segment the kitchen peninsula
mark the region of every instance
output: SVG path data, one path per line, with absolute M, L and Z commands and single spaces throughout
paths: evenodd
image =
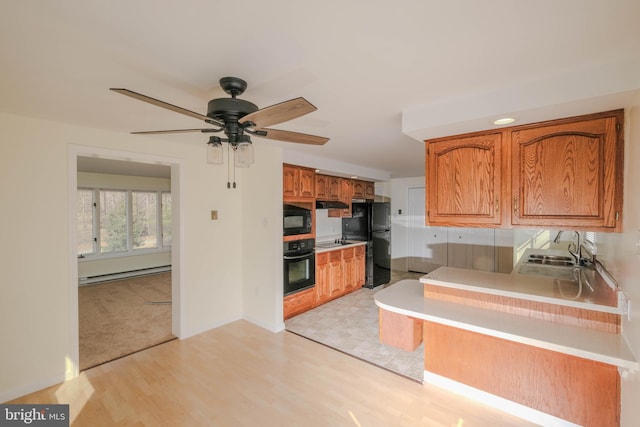
M 485 272 L 444 267 L 437 269 L 418 280 L 404 280 L 375 294 L 375 301 L 379 308 L 380 338 L 382 342 L 412 351 L 424 340 L 424 381 L 475 398 L 513 414 L 546 426 L 618 426 L 620 416 L 620 376 L 638 369 L 639 365 L 620 334 L 620 318 L 623 312 L 618 303 L 617 289 L 609 284 L 605 275 L 593 270 L 579 272 L 580 276 L 571 279 L 520 274 L 521 262 L 511 274 Z

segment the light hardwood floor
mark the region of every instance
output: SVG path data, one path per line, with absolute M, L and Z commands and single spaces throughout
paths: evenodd
M 431 426 L 435 427 L 510 426 L 524 427 L 532 424 L 428 385 L 422 385 L 288 332 L 272 333 L 245 321 L 238 321 L 184 340 L 175 340 L 85 371 L 77 378 L 23 397 L 8 403 L 69 403 L 72 426 L 284 426 L 385 426 Z

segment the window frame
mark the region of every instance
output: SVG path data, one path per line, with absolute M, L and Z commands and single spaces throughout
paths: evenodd
M 164 241 L 165 234 L 162 213 L 163 194 L 171 194 L 171 191 L 165 190 L 155 190 L 132 188 L 122 188 L 100 187 L 78 186 L 78 191 L 92 191 L 93 219 L 92 218 L 93 231 L 93 252 L 89 253 L 80 253 L 76 250 L 77 258 L 85 260 L 93 260 L 115 258 L 140 255 L 145 254 L 162 253 L 171 251 L 171 241 L 167 246 Z M 127 239 L 126 250 L 105 252 L 101 252 L 101 239 L 100 234 L 101 217 L 100 194 L 103 191 L 111 191 L 124 192 L 126 205 L 125 209 L 127 229 Z M 148 193 L 154 193 L 156 196 L 156 232 L 157 246 L 153 248 L 133 248 L 133 192 Z M 172 228 L 172 222 L 169 227 Z M 172 203 L 170 208 L 172 211 Z

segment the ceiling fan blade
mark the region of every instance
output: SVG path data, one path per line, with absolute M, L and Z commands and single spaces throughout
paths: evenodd
M 133 91 L 127 89 L 119 88 L 110 88 L 110 90 L 160 107 L 182 114 L 214 124 L 218 125 L 222 125 L 221 123 L 206 116 L 159 100 Z
M 198 132 L 205 133 L 210 133 L 220 131 L 220 129 L 210 128 L 206 128 L 204 129 L 189 129 L 169 130 L 147 131 L 141 131 L 131 132 L 131 134 L 157 134 L 178 133 Z
M 330 140 L 328 138 L 317 136 L 296 132 L 266 128 L 257 129 L 260 132 L 266 132 L 266 135 L 261 135 L 262 137 L 275 140 L 287 142 L 315 145 L 323 145 Z
M 254 123 L 256 128 L 263 128 L 272 125 L 282 123 L 315 111 L 317 108 L 302 97 L 293 99 L 258 110 L 243 117 L 238 122 L 243 123 L 250 122 Z

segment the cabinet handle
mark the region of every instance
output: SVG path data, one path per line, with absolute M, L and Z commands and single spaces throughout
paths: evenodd
M 513 203 L 513 209 L 514 215 L 518 215 L 519 208 L 518 205 L 518 196 L 514 196 Z

